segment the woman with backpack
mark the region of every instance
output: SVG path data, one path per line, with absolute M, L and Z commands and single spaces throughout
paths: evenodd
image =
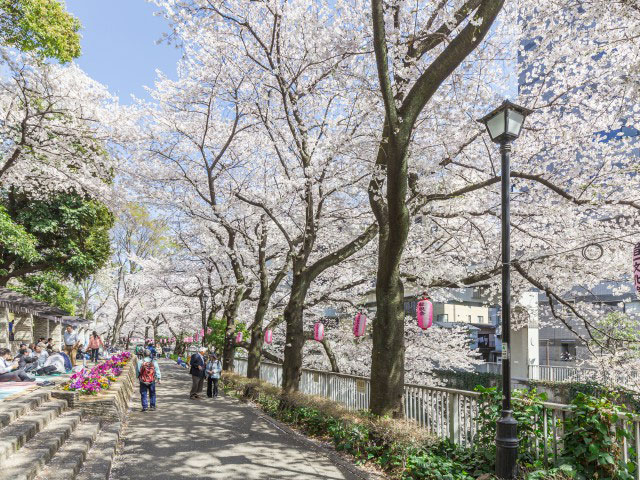
M 209 360 L 206 365 L 207 385 L 207 396 L 210 398 L 218 396 L 218 383 L 222 369 L 222 366 L 215 353 L 210 353 Z
M 136 365 L 136 374 L 140 384 L 140 388 L 142 407 L 142 412 L 146 412 L 149 408 L 152 410 L 156 410 L 156 382 L 160 384 L 161 376 L 159 366 L 156 360 L 151 357 L 151 352 L 145 348 L 142 359 L 138 359 Z M 147 394 L 149 397 L 149 403 L 147 400 Z

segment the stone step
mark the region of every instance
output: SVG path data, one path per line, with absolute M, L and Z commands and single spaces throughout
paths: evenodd
M 17 419 L 28 412 L 39 406 L 43 403 L 51 399 L 51 392 L 48 390 L 37 390 L 34 392 L 30 392 L 14 400 L 0 403 L 0 428 L 4 428 Z
M 43 430 L 50 422 L 58 417 L 67 407 L 67 403 L 62 400 L 49 400 L 12 422 L 6 427 L 0 431 L 0 469 L 5 460 L 17 451 L 39 432 Z
M 79 474 L 75 480 L 105 480 L 109 479 L 112 464 L 115 456 L 120 435 L 121 426 L 121 422 L 114 422 L 105 425 L 100 432 L 97 440 L 92 448 L 89 452 Z
M 81 420 L 81 413 L 76 411 L 70 411 L 64 413 L 54 420 L 23 447 L 0 465 L 0 480 L 33 480 L 66 441 L 77 427 Z
M 101 424 L 99 419 L 84 419 L 58 451 L 51 460 L 37 477 L 37 480 L 68 480 L 76 478 L 79 471 L 98 435 Z

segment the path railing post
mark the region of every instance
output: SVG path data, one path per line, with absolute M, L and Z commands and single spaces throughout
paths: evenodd
M 450 441 L 454 444 L 459 444 L 459 431 L 460 427 L 459 408 L 459 395 L 456 393 L 448 393 L 448 421 L 449 437 Z

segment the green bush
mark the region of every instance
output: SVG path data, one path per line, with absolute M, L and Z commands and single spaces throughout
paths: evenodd
M 329 400 L 297 393 L 285 396 L 279 388 L 261 381 L 224 372 L 222 384 L 225 391 L 256 402 L 267 414 L 310 435 L 331 441 L 337 450 L 352 455 L 357 463 L 368 463 L 379 467 L 394 479 L 454 480 L 493 479 L 495 456 L 495 427 L 501 412 L 501 394 L 494 388 L 476 387 L 479 394 L 478 434 L 474 439 L 475 449 L 464 448 L 434 437 L 413 423 L 374 416 L 367 412 L 352 412 Z M 547 396 L 533 389 L 514 391 L 514 416 L 518 422 L 518 435 L 520 443 L 520 480 L 632 480 L 635 465 L 622 462 L 622 441 L 629 434 L 612 428 L 618 421 L 632 417 L 609 397 L 602 398 L 579 394 L 573 403 L 573 411 L 564 424 L 563 455 L 559 466 L 544 469 L 541 460 L 536 460 L 530 448 L 535 442 L 541 449 L 543 444 L 543 404 Z M 547 415 L 548 431 L 553 431 L 551 415 Z
M 566 460 L 575 465 L 579 474 L 586 479 L 613 480 L 632 480 L 636 466 L 631 463 L 626 464 L 623 459 L 622 445 L 624 440 L 630 441 L 630 435 L 628 431 L 616 428 L 619 421 L 632 421 L 632 415 L 614 402 L 610 396 L 595 397 L 579 393 L 572 403 L 573 411 L 564 423 L 564 447 Z
M 433 372 L 436 377 L 444 382 L 446 387 L 464 390 L 473 391 L 478 386 L 482 386 L 486 388 L 495 387 L 502 389 L 502 376 L 498 374 L 450 370 L 444 369 L 434 369 Z
M 544 445 L 544 427 L 543 404 L 547 399 L 546 393 L 538 393 L 534 387 L 530 390 L 514 390 L 512 406 L 514 418 L 518 421 L 519 456 L 520 462 L 524 464 L 535 464 L 535 458 L 531 451 L 532 444 Z M 478 386 L 474 389 L 481 394 L 478 400 L 479 412 L 479 425 L 475 443 L 483 445 L 482 454 L 486 456 L 487 461 L 493 461 L 495 457 L 495 435 L 497 422 L 501 415 L 502 408 L 501 406 L 502 392 L 493 387 L 489 388 Z M 549 415 L 548 420 L 548 432 L 552 429 L 552 421 Z

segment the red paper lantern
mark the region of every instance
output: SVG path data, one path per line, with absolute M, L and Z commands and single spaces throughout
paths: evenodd
M 362 312 L 358 312 L 354 318 L 353 333 L 355 337 L 360 337 L 364 335 L 366 327 L 367 319 L 366 315 Z
M 314 340 L 319 342 L 323 340 L 324 336 L 324 326 L 322 323 L 318 322 L 314 324 Z
M 433 305 L 428 299 L 424 298 L 417 303 L 416 314 L 417 312 L 417 322 L 419 327 L 424 330 L 430 328 L 433 322 Z

